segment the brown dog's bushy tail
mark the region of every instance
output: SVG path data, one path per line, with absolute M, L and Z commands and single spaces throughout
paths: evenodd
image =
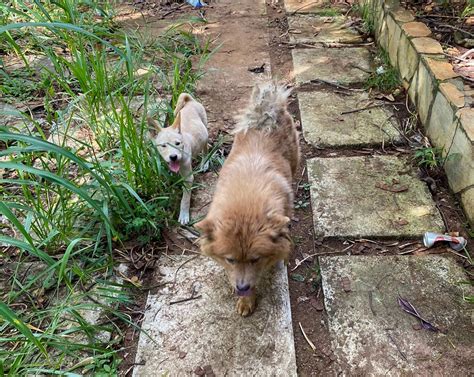
M 175 116 L 180 112 L 187 102 L 193 101 L 194 99 L 190 94 L 186 93 L 181 93 L 178 98 L 174 112 L 174 116 Z
M 277 121 L 280 114 L 287 111 L 287 103 L 288 97 L 291 91 L 282 86 L 279 86 L 274 83 L 268 83 L 261 86 L 257 85 L 254 87 L 249 104 L 242 114 L 238 118 L 238 122 L 235 129 L 235 133 L 243 131 L 245 132 L 250 129 L 258 129 L 260 130 L 271 131 L 277 127 L 279 123 Z

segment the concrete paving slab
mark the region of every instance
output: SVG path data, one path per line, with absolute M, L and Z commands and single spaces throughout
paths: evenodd
M 463 301 L 463 292 L 469 294 L 467 286 L 459 286 L 459 281 L 468 280 L 463 270 L 452 258 L 430 255 L 417 257 L 407 256 L 330 256 L 320 257 L 320 268 L 332 346 L 337 360 L 343 369 L 342 375 L 371 376 L 469 376 L 474 368 L 474 340 L 471 321 L 472 306 Z M 397 301 L 399 296 L 411 303 L 423 318 L 442 330 L 446 334 L 420 329 L 420 321 L 402 310 Z
M 289 32 L 289 39 L 291 43 L 359 43 L 363 40 L 355 29 L 344 27 L 348 19 L 342 16 L 329 17 L 310 14 L 297 14 L 292 16 L 288 16 Z
M 420 237 L 427 231 L 443 231 L 444 227 L 439 213 L 425 184 L 419 180 L 407 160 L 393 156 L 359 157 L 315 158 L 307 161 L 309 182 L 311 183 L 311 197 L 315 232 L 317 236 L 335 237 Z
M 319 79 L 335 83 L 346 84 L 359 83 L 363 82 L 369 77 L 369 73 L 372 69 L 370 52 L 364 48 L 324 48 L 303 49 L 296 49 L 292 50 L 294 68 L 294 72 L 297 84 L 303 84 L 315 79 Z
M 262 281 L 257 310 L 249 317 L 245 318 L 238 315 L 235 309 L 236 300 L 231 290 L 223 269 L 210 259 L 199 256 L 192 260 L 187 256 L 174 256 L 160 258 L 158 276 L 161 284 L 168 283 L 153 294 L 149 294 L 142 328 L 150 337 L 141 333 L 136 358 L 137 365 L 132 376 L 155 376 L 159 375 L 182 376 L 192 376 L 196 371 L 211 370 L 217 376 L 296 376 L 296 366 L 286 268 L 276 268 L 272 277 L 271 273 Z M 194 289 L 201 298 L 171 305 L 171 302 L 190 297 Z
M 292 12 L 297 13 L 312 13 L 317 12 L 323 10 L 325 6 L 330 5 L 330 0 L 319 0 L 315 1 L 309 0 L 284 0 L 285 9 L 288 13 Z
M 401 136 L 397 129 L 397 121 L 392 112 L 383 107 L 370 108 L 366 110 L 353 113 L 343 114 L 345 112 L 363 108 L 369 105 L 369 100 L 366 93 L 356 93 L 350 96 L 342 95 L 332 92 L 314 91 L 316 92 L 302 92 L 298 93 L 299 106 L 304 137 L 307 142 L 318 147 L 353 147 L 397 143 L 401 141 Z

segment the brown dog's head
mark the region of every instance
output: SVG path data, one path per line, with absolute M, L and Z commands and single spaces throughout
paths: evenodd
M 271 214 L 262 219 L 254 218 L 245 218 L 233 216 L 220 220 L 215 220 L 209 217 L 194 225 L 202 232 L 200 243 L 203 254 L 213 258 L 224 267 L 228 275 L 230 283 L 239 296 L 248 296 L 252 295 L 261 273 L 280 261 L 287 259 L 291 250 L 291 243 L 288 226 L 290 218 L 277 214 Z

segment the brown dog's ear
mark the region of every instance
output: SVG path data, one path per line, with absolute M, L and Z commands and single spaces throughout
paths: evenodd
M 181 132 L 181 112 L 178 112 L 173 123 L 171 127 L 175 128 L 180 134 Z
M 147 121 L 149 128 L 149 133 L 153 139 L 156 136 L 162 129 L 158 123 L 158 122 L 151 118 L 152 117 L 147 117 Z
M 280 238 L 284 238 L 289 239 L 289 228 L 288 226 L 291 221 L 289 217 L 277 214 L 272 214 L 274 215 L 269 216 L 269 224 L 271 229 L 270 236 L 272 242 L 277 242 Z
M 205 218 L 199 222 L 194 224 L 194 227 L 198 229 L 201 233 L 201 236 L 205 238 L 209 241 L 213 239 L 213 236 L 215 228 L 214 222 L 210 219 L 209 218 Z

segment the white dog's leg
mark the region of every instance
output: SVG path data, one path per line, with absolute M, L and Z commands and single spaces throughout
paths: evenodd
M 183 194 L 180 207 L 180 212 L 178 221 L 183 225 L 188 224 L 190 220 L 190 210 L 191 190 L 193 182 L 194 177 L 190 168 L 183 171 L 183 176 L 185 177 L 185 181 L 183 189 Z
M 208 148 L 207 141 L 203 150 L 203 157 L 202 172 L 206 172 L 209 170 L 209 166 L 210 162 L 208 158 Z M 208 159 L 207 160 L 207 161 L 204 160 Z

